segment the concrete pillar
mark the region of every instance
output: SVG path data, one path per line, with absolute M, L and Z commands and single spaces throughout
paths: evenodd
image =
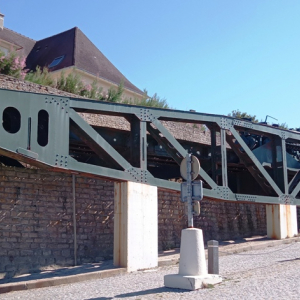
M 158 266 L 158 214 L 157 187 L 131 182 L 124 182 L 120 183 L 115 183 L 114 188 L 115 201 L 114 206 L 114 265 L 127 268 L 128 272 L 143 269 L 154 268 Z
M 267 227 L 267 234 L 269 238 L 276 239 L 283 239 L 288 237 L 292 237 L 298 234 L 297 221 L 297 211 L 295 205 L 266 205 Z

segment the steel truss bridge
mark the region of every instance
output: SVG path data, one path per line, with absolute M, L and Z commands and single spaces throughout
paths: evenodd
M 83 174 L 119 181 L 132 181 L 180 191 L 180 163 L 188 152 L 198 157 L 201 167 L 198 178 L 203 181 L 205 197 L 216 200 L 259 203 L 300 205 L 300 133 L 226 116 L 143 107 L 56 96 L 22 92 L 0 89 L 0 111 L 2 118 L 2 126 L 0 126 L 0 161 L 6 165 L 22 166 L 20 162 L 54 171 Z M 170 123 L 180 123 L 182 128 L 188 124 L 204 126 L 210 134 L 210 143 L 205 143 L 176 139 L 167 128 Z M 97 117 L 101 115 L 123 117 L 130 125 L 129 130 L 125 130 L 89 125 L 80 113 L 87 113 Z

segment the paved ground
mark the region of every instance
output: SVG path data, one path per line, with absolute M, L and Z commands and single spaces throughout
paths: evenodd
M 218 299 L 299 299 L 300 291 L 299 279 L 300 275 L 300 247 L 299 238 L 288 239 L 281 241 L 273 241 L 259 238 L 257 239 L 247 239 L 239 243 L 235 242 L 228 242 L 220 247 L 220 255 L 227 254 L 220 257 L 220 273 L 223 277 L 223 282 L 215 287 L 203 289 L 196 291 L 184 291 L 176 289 L 171 289 L 163 287 L 163 276 L 167 274 L 173 274 L 178 272 L 178 266 L 170 264 L 175 262 L 179 255 L 171 251 L 160 255 L 161 267 L 155 270 L 134 272 L 129 274 L 125 273 L 112 277 L 100 279 L 95 279 L 64 285 L 1 294 L 0 299 L 100 299 L 189 299 L 193 298 Z M 37 283 L 46 279 L 37 279 Z M 244 250 L 251 250 L 251 248 L 256 250 L 244 252 Z M 83 275 L 78 273 L 74 278 Z M 235 255 L 230 253 L 237 252 Z M 62 275 L 61 279 L 66 277 Z

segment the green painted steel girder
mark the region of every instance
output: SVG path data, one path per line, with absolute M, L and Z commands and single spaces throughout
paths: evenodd
M 180 191 L 179 164 L 188 152 L 194 151 L 201 163 L 201 167 L 198 177 L 204 181 L 204 196 L 213 199 L 241 202 L 300 205 L 300 133 L 224 116 L 135 106 L 72 98 L 15 91 L 0 89 L 0 113 L 2 117 L 2 126 L 0 126 L 0 154 L 7 157 L 51 170 L 73 173 L 87 174 L 119 181 L 133 181 L 157 186 L 162 188 Z M 111 138 L 101 134 L 104 129 L 99 130 L 85 121 L 79 113 L 86 113 L 94 115 L 106 115 L 126 118 L 130 125 L 127 138 L 122 140 L 118 145 L 114 145 Z M 205 125 L 216 133 L 210 134 L 210 143 L 206 144 L 194 140 L 188 150 L 187 143 L 175 137 L 167 125 L 172 122 L 183 124 L 189 123 Z M 147 151 L 151 144 L 155 151 Z M 124 131 L 120 130 L 119 136 Z

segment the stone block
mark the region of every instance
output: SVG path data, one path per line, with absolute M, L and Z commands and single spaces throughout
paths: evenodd
M 203 276 L 186 276 L 178 274 L 172 274 L 168 275 L 164 275 L 164 285 L 167 287 L 171 288 L 175 288 L 189 290 L 196 290 L 202 288 L 208 287 L 210 285 L 214 285 L 222 282 L 222 280 L 221 276 L 217 275 L 212 275 L 208 274 Z

